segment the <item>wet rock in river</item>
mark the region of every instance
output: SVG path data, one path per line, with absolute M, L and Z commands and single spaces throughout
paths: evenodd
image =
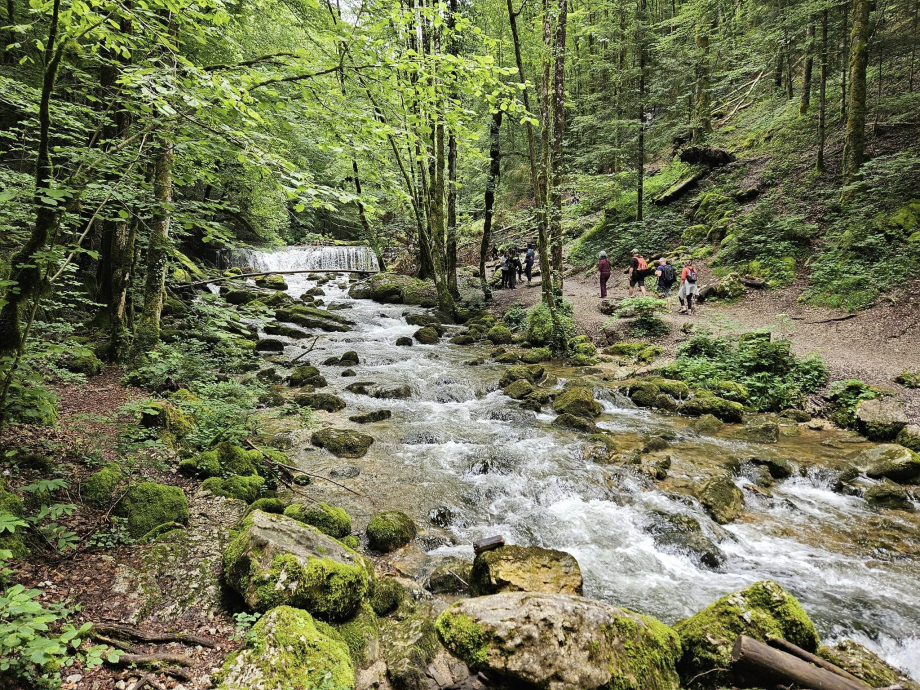
M 558 415 L 552 424 L 555 426 L 572 429 L 583 432 L 592 434 L 596 434 L 600 431 L 594 422 L 588 418 L 567 413 Z
M 358 381 L 350 384 L 346 386 L 346 390 L 353 393 L 361 395 L 370 395 L 370 391 L 376 384 L 372 381 Z
M 693 616 L 677 623 L 674 627 L 680 636 L 682 655 L 677 668 L 685 685 L 695 678 L 694 686 L 701 688 L 730 687 L 732 683 L 730 658 L 732 648 L 739 633 L 763 642 L 776 635 L 810 652 L 816 651 L 819 641 L 817 631 L 798 601 L 778 584 L 771 581 L 760 581 L 743 590 L 726 595 Z
M 339 315 L 310 306 L 296 304 L 289 307 L 276 310 L 275 319 L 280 322 L 293 323 L 306 328 L 323 330 L 329 332 L 348 332 L 353 322 Z M 318 299 L 315 304 L 319 303 Z
M 326 386 L 327 382 L 316 367 L 308 364 L 304 364 L 296 367 L 291 374 L 289 381 L 289 385 L 293 387 L 300 387 L 310 385 L 320 388 Z
M 432 509 L 429 513 L 429 520 L 437 526 L 444 528 L 451 526 L 454 521 L 454 516 L 453 512 L 450 508 L 443 506 Z
M 864 497 L 869 504 L 876 507 L 887 508 L 911 512 L 915 510 L 908 493 L 902 486 L 884 477 L 878 484 L 871 487 L 865 492 Z
M 495 361 L 502 364 L 515 364 L 520 361 L 518 353 L 509 351 L 496 356 Z
M 534 391 L 534 387 L 530 382 L 525 379 L 518 379 L 509 384 L 504 387 L 503 392 L 505 395 L 513 399 L 520 400 L 526 397 Z
M 797 423 L 805 423 L 811 421 L 812 418 L 810 414 L 804 411 L 793 408 L 785 409 L 780 413 L 780 417 L 783 418 L 789 419 Z
M 411 397 L 412 392 L 410 386 L 405 385 L 386 388 L 377 388 L 371 391 L 371 397 L 379 399 L 407 399 Z
M 279 340 L 271 338 L 266 338 L 258 341 L 255 346 L 255 350 L 258 352 L 283 352 L 285 346 L 283 342 Z
M 817 655 L 867 683 L 872 688 L 890 687 L 898 684 L 905 690 L 920 690 L 920 685 L 906 677 L 902 672 L 888 664 L 875 654 L 859 644 L 851 640 L 842 640 L 832 647 L 822 645 L 818 650 Z
M 893 441 L 907 424 L 908 420 L 902 403 L 894 397 L 881 397 L 859 402 L 855 410 L 856 420 L 856 428 L 869 439 L 875 441 Z
M 472 563 L 458 558 L 448 558 L 434 569 L 428 577 L 424 587 L 433 593 L 459 594 L 468 592 L 471 578 Z
M 499 382 L 499 387 L 504 388 L 519 380 L 524 380 L 531 384 L 535 383 L 535 379 L 531 370 L 528 366 L 522 365 L 508 367 L 504 372 Z
M 553 594 L 582 594 L 583 582 L 580 568 L 574 557 L 565 552 L 533 546 L 529 547 L 511 545 L 478 554 L 473 564 L 469 580 L 472 593 L 476 596 L 506 592 L 541 592 Z
M 270 335 L 288 337 L 294 339 L 302 339 L 308 337 L 309 334 L 305 331 L 288 325 L 276 322 L 265 324 L 264 331 Z
M 300 394 L 294 398 L 294 402 L 301 407 L 308 407 L 315 410 L 322 410 L 331 413 L 338 412 L 346 407 L 345 401 L 337 396 L 327 393 Z
M 431 327 L 423 327 L 415 332 L 412 337 L 421 344 L 430 345 L 436 344 L 439 341 L 440 337 L 437 331 Z
M 920 480 L 920 454 L 900 445 L 892 444 L 882 444 L 861 452 L 856 459 L 856 464 L 864 470 L 867 476 L 874 478 L 887 478 L 900 483 L 912 483 Z
M 490 328 L 486 335 L 487 339 L 496 345 L 504 345 L 509 344 L 513 341 L 513 336 L 510 330 L 506 327 L 499 324 Z
M 329 628 L 317 626 L 309 613 L 289 606 L 279 606 L 268 613 L 247 633 L 245 647 L 230 654 L 219 672 L 214 676 L 213 683 L 218 690 L 248 690 L 255 687 L 275 688 L 288 687 L 312 688 L 327 685 L 344 690 L 354 689 L 355 671 L 348 647 L 338 636 L 329 634 Z
M 414 345 L 412 338 L 407 336 L 404 336 L 397 338 L 395 343 L 397 346 L 404 347 L 410 347 Z
M 582 386 L 575 386 L 557 396 L 553 402 L 553 410 L 559 414 L 567 414 L 591 418 L 599 416 L 602 410 L 601 405 L 594 398 L 593 392 L 590 388 Z
M 460 601 L 446 610 L 437 620 L 438 634 L 445 647 L 475 670 L 490 671 L 532 686 L 562 690 L 585 690 L 597 688 L 615 688 L 619 690 L 677 690 L 678 682 L 675 664 L 680 654 L 680 642 L 675 632 L 657 620 L 603 603 L 569 595 L 517 592 L 510 592 Z
M 520 355 L 520 360 L 527 364 L 535 364 L 552 360 L 552 351 L 547 347 L 537 347 L 526 351 Z
M 360 468 L 352 465 L 346 465 L 329 471 L 330 477 L 336 479 L 352 479 L 358 477 L 361 472 Z
M 756 465 L 760 465 L 766 468 L 770 475 L 775 479 L 782 479 L 787 478 L 793 474 L 794 467 L 790 461 L 781 457 L 770 457 L 754 457 L 748 458 L 748 461 Z
M 286 507 L 283 514 L 302 523 L 313 526 L 323 533 L 337 539 L 341 539 L 348 536 L 351 532 L 351 517 L 344 509 L 321 502 L 314 504 L 303 504 L 295 503 Z
M 677 553 L 688 556 L 704 568 L 717 569 L 725 562 L 725 556 L 721 549 L 710 539 L 704 535 L 698 521 L 691 516 L 656 510 L 652 512 L 652 522 L 649 531 L 656 546 L 667 552 Z
M 745 425 L 745 435 L 749 440 L 760 443 L 777 443 L 779 439 L 779 425 L 774 419 L 763 416 L 757 416 L 748 421 Z
M 701 416 L 710 414 L 724 422 L 735 423 L 741 423 L 744 407 L 739 403 L 723 399 L 705 391 L 694 391 L 693 397 L 681 404 L 678 410 L 680 414 L 688 416 Z
M 348 417 L 350 421 L 362 424 L 370 423 L 387 420 L 391 418 L 392 414 L 390 410 L 377 410 Z
M 714 434 L 721 430 L 726 424 L 712 414 L 704 414 L 697 421 L 693 423 L 693 427 L 698 433 L 709 435 Z
M 766 467 L 754 463 L 749 460 L 741 461 L 738 471 L 739 475 L 746 478 L 758 487 L 766 489 L 774 485 L 774 479 Z
M 661 436 L 649 436 L 644 439 L 642 450 L 643 453 L 649 453 L 664 450 L 669 446 L 669 441 Z
M 460 335 L 452 337 L 449 341 L 452 344 L 467 346 L 465 345 L 471 345 L 475 343 L 475 339 L 468 335 Z
M 327 450 L 338 457 L 357 458 L 363 457 L 374 440 L 371 436 L 355 431 L 330 428 L 325 428 L 314 432 L 311 437 L 311 443 L 316 446 Z
M 342 371 L 341 376 L 344 377 L 356 377 L 357 373 L 352 369 L 346 369 Z
M 407 324 L 422 327 L 436 327 L 440 328 L 441 324 L 438 318 L 430 314 L 424 313 L 420 313 L 404 312 L 404 316 Z
M 704 482 L 698 491 L 698 498 L 713 520 L 720 524 L 727 524 L 739 516 L 743 510 L 745 502 L 743 493 L 735 484 L 730 475 L 726 473 L 714 476 Z
M 408 515 L 399 511 L 389 511 L 375 514 L 367 526 L 368 543 L 371 549 L 386 553 L 406 545 L 416 537 L 418 531 L 416 525 Z
M 896 439 L 897 443 L 914 451 L 920 453 L 920 425 L 912 424 L 905 427 L 898 435 Z
M 257 611 L 265 611 L 280 605 L 295 606 L 328 620 L 344 620 L 354 614 L 373 580 L 373 567 L 365 558 L 313 527 L 286 516 L 254 511 L 242 522 L 239 532 L 226 549 L 224 555 L 224 572 L 227 583 L 242 596 L 249 607 Z

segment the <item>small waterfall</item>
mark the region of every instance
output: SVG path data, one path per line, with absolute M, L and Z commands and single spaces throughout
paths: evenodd
M 380 271 L 376 256 L 369 246 L 305 246 L 293 247 L 270 252 L 251 249 L 234 249 L 221 253 L 221 263 L 227 266 L 252 267 L 259 271 L 288 271 L 305 270 L 328 271 L 355 271 L 371 273 Z

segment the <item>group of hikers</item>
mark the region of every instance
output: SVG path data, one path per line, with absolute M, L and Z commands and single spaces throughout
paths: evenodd
M 536 255 L 533 243 L 528 243 L 524 255 L 523 264 L 520 257 L 521 251 L 515 248 L 505 250 L 500 256 L 497 248 L 493 246 L 492 250 L 493 258 L 498 260 L 501 273 L 501 285 L 499 289 L 517 289 L 517 282 L 526 276 L 527 282 L 532 283 L 532 273 Z
M 637 249 L 632 249 L 629 266 L 626 271 L 629 280 L 628 295 L 632 298 L 637 286 L 642 296 L 646 296 L 645 279 L 654 273 L 656 280 L 656 293 L 670 305 L 670 298 L 673 287 L 678 281 L 676 270 L 669 259 L 661 257 L 654 268 L 650 268 L 646 260 Z M 684 264 L 679 280 L 679 287 L 677 295 L 680 305 L 679 313 L 693 314 L 693 298 L 700 295 L 697 283 L 697 272 L 691 261 L 687 260 Z M 602 299 L 607 296 L 607 284 L 612 271 L 606 252 L 602 251 L 599 256 L 598 270 L 600 275 L 600 294 Z

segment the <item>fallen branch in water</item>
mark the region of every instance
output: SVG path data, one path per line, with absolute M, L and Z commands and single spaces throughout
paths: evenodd
M 262 453 L 264 458 L 268 464 L 276 466 L 292 472 L 297 472 L 310 477 L 327 481 L 357 496 L 366 498 L 364 495 L 351 489 L 345 485 L 335 481 L 330 478 L 308 472 L 299 468 L 282 463 L 273 460 L 247 438 L 246 443 L 252 448 Z

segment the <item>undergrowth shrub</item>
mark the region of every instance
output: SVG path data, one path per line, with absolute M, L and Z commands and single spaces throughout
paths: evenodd
M 669 331 L 669 326 L 656 314 L 668 311 L 666 303 L 655 297 L 642 297 L 624 298 L 619 304 L 615 314 L 619 318 L 635 318 L 630 327 L 630 335 L 635 338 L 652 337 L 663 335 Z
M 525 324 L 527 341 L 532 345 L 537 346 L 550 345 L 553 341 L 553 324 L 549 308 L 541 302 L 528 310 Z M 574 320 L 572 304 L 562 299 L 557 305 L 557 315 L 561 332 L 558 342 L 568 343 L 577 333 L 577 327 Z

